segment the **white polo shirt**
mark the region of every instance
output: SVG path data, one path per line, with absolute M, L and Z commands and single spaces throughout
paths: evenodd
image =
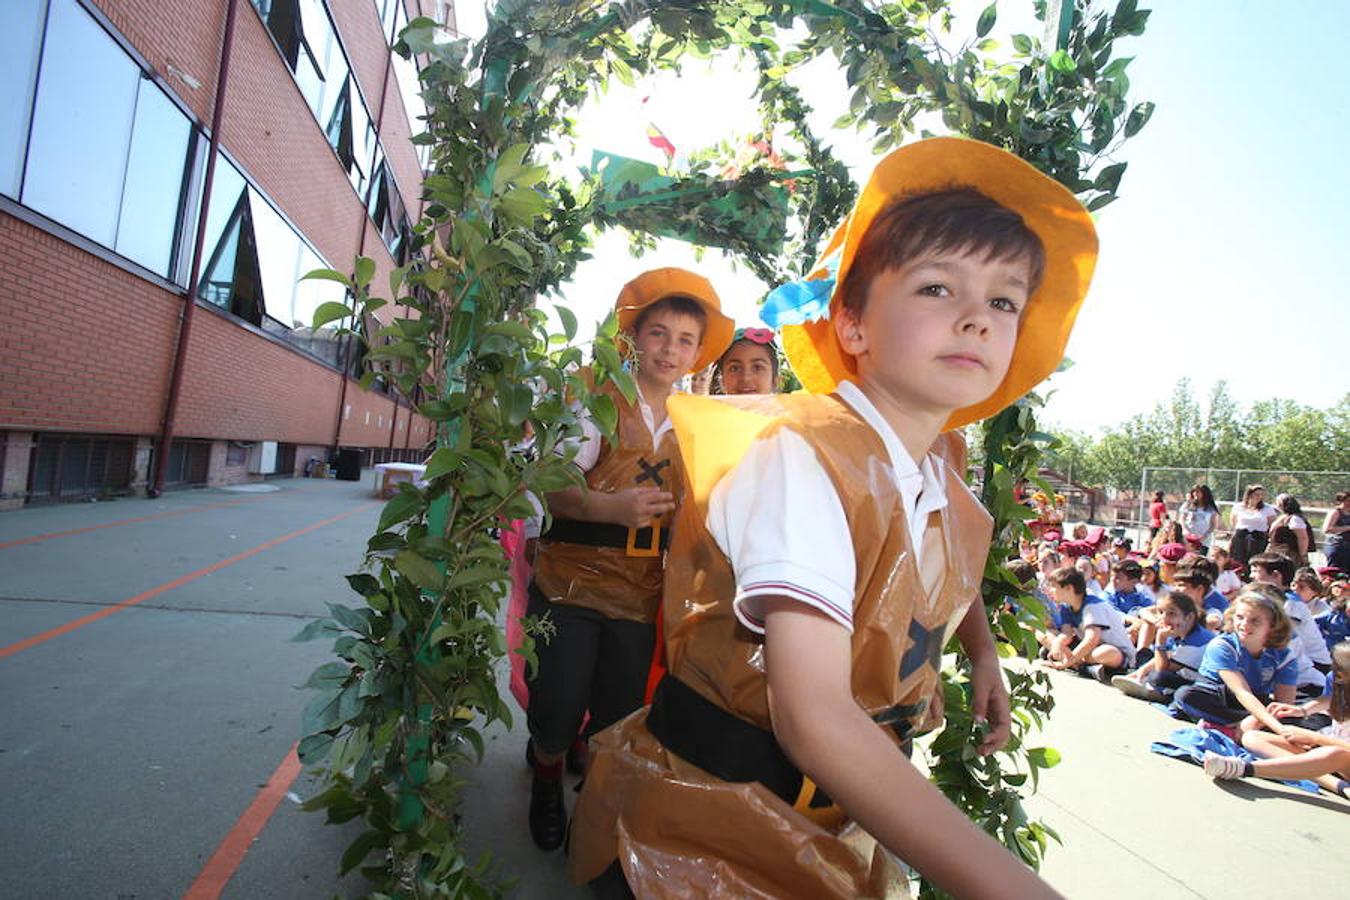
M 580 425 L 582 432 L 577 453 L 573 461 L 583 473 L 587 473 L 596 465 L 604 438 L 588 412 L 581 410 Z M 638 409 L 649 431 L 653 436 L 652 450 L 657 447 L 666 433 L 674 427 L 668 414 L 659 427 L 654 425 L 654 411 L 635 382 Z M 672 396 L 679 392 L 673 391 Z
M 784 429 L 754 442 L 738 466 L 717 484 L 710 497 L 707 528 L 733 567 L 737 585 L 734 607 L 738 619 L 754 632 L 763 633 L 763 599 L 768 596 L 788 596 L 822 612 L 852 631 L 857 575 L 852 538 L 840 497 L 809 444 L 798 433 Z M 836 392 L 881 438 L 888 457 L 879 461 L 900 494 L 917 560 L 929 513 L 947 506 L 944 464 L 929 454 L 917 465 L 886 420 L 853 382 L 841 381 Z

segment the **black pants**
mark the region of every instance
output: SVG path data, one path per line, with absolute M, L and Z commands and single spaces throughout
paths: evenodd
M 531 582 L 528 609 L 530 616 L 548 613 L 558 631 L 547 643 L 537 643 L 538 672 L 530 684 L 530 700 L 527 719 L 530 734 L 539 752 L 550 755 L 563 753 L 576 737 L 588 710 L 591 716 L 585 728 L 587 738 L 642 707 L 655 640 L 655 625 L 609 618 L 591 609 L 552 603 Z
M 1238 529 L 1234 531 L 1230 545 L 1230 557 L 1235 560 L 1245 565 L 1249 562 L 1250 558 L 1265 551 L 1268 539 L 1267 533 L 1263 531 L 1250 531 L 1246 529 Z
M 1220 682 L 1199 681 L 1176 690 L 1173 702 L 1178 709 L 1197 720 L 1201 719 L 1218 724 L 1235 725 L 1249 714 L 1229 688 Z M 1270 701 L 1268 696 L 1256 694 L 1263 705 Z
M 1151 672 L 1146 678 L 1148 684 L 1165 695 L 1168 701 L 1172 699 L 1176 692 L 1182 688 L 1193 684 L 1177 672 L 1167 670 Z

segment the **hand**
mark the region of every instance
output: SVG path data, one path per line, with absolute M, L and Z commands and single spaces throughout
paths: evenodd
M 1164 644 L 1169 638 L 1173 637 L 1175 633 L 1168 624 L 1162 624 L 1158 626 L 1155 636 L 1155 643 Z
M 1287 728 L 1285 732 L 1292 732 L 1285 735 L 1287 740 L 1296 747 L 1306 751 L 1319 746 L 1319 742 L 1310 734 L 1300 729 L 1291 728 Z
M 612 522 L 632 528 L 643 528 L 651 524 L 652 520 L 671 512 L 675 507 L 673 494 L 653 487 L 636 487 L 619 491 L 610 495 L 614 513 Z
M 974 664 L 971 672 L 972 714 L 977 722 L 987 722 L 989 727 L 977 751 L 982 755 L 988 755 L 1002 749 L 1010 738 L 1011 726 L 1010 702 L 1003 680 L 1001 668 L 996 658 Z M 1063 667 L 1063 663 L 1051 662 L 1057 667 Z
M 1299 706 L 1280 702 L 1270 702 L 1266 708 L 1267 712 L 1277 718 L 1303 718 L 1305 714 L 1304 710 Z
M 940 674 L 925 712 L 924 718 L 918 729 L 918 733 L 926 733 L 940 728 L 943 724 L 945 712 L 945 706 L 944 685 Z

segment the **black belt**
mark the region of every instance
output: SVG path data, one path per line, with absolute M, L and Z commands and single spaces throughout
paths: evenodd
M 658 555 L 669 548 L 669 529 L 658 525 L 634 529 L 611 523 L 597 523 L 556 517 L 547 533 L 541 539 L 547 542 L 562 542 L 589 546 L 625 549 L 629 556 L 645 557 Z
M 713 703 L 675 677 L 666 674 L 657 686 L 647 718 L 647 727 L 666 749 L 688 762 L 725 781 L 736 783 L 756 781 L 801 811 L 807 809 L 826 810 L 834 805 L 823 790 L 808 781 L 787 757 L 773 733 L 743 720 Z M 874 717 L 879 724 L 892 727 L 901 739 L 903 752 L 910 753 L 911 718 L 926 709 L 926 702 L 896 706 Z

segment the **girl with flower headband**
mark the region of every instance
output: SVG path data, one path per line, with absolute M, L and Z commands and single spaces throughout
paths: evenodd
M 713 367 L 713 393 L 722 395 L 767 394 L 777 393 L 779 386 L 779 356 L 772 329 L 750 327 L 737 329 L 730 346 Z
M 965 449 L 958 430 L 1015 402 L 1057 367 L 1094 267 L 1097 243 L 1091 218 L 1069 191 L 1012 154 L 972 140 L 939 137 L 906 145 L 882 160 L 810 280 L 766 300 L 765 321 L 782 329 L 787 358 L 807 391 L 769 397 L 671 398 L 670 409 L 685 470 L 685 494 L 674 524 L 662 601 L 667 668 L 650 705 L 597 736 L 570 836 L 573 880 L 646 897 L 730 896 L 844 898 L 906 895 L 907 878 L 892 853 L 951 895 L 969 898 L 1058 897 L 1046 883 L 971 821 L 907 760 L 913 737 L 942 724 L 941 654 L 954 635 L 969 653 L 971 713 L 984 724 L 971 751 L 989 755 L 1008 742 L 1011 715 L 998 657 L 979 595 L 993 521 L 964 483 Z

